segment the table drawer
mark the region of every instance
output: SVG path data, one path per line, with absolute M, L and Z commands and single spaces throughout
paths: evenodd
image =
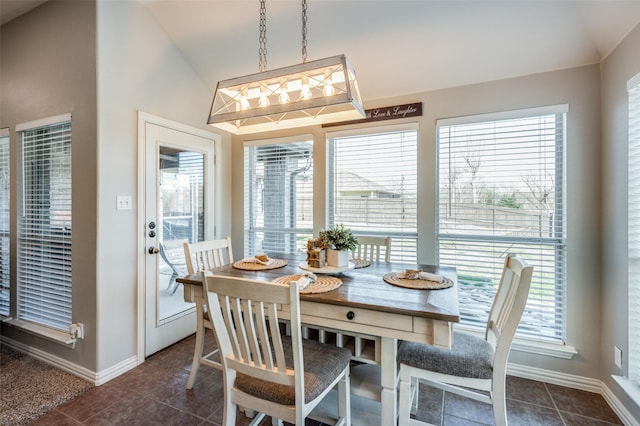
M 355 326 L 369 326 L 409 332 L 413 332 L 413 321 L 412 317 L 408 316 L 377 311 L 345 307 L 337 305 L 331 305 L 320 303 L 301 301 L 301 313 L 307 320 L 311 317 L 318 317 L 318 324 L 334 321 L 338 321 L 345 324 L 346 329 L 353 329 L 348 324 Z

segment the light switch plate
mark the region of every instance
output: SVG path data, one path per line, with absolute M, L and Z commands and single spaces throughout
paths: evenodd
M 622 368 L 622 351 L 619 347 L 615 346 L 614 347 L 614 362 L 617 368 Z
M 117 196 L 117 210 L 131 210 L 132 208 L 132 197 L 130 196 Z

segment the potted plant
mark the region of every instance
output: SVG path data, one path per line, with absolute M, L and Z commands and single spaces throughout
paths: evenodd
M 355 250 L 358 246 L 358 241 L 349 228 L 345 228 L 343 224 L 339 224 L 328 230 L 320 231 L 319 238 L 322 243 L 327 250 L 327 263 L 329 266 L 340 267 L 344 267 L 348 265 L 349 257 L 349 252 Z

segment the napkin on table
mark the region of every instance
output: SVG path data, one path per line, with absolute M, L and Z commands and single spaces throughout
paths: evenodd
M 269 265 L 273 263 L 275 259 L 268 258 L 268 256 L 266 261 L 259 259 L 256 254 L 256 256 L 243 259 L 242 261 L 244 262 L 251 263 L 258 263 L 264 265 Z
M 443 276 L 441 275 L 431 273 L 427 272 L 420 272 L 419 275 L 420 279 L 422 279 L 430 281 L 434 281 L 440 283 L 443 281 Z
M 317 281 L 317 277 L 314 273 L 308 272 L 306 272 L 301 275 L 297 281 L 299 288 L 300 292 L 306 288 Z M 291 282 L 289 283 L 293 282 L 295 281 L 289 281 Z
M 305 276 L 301 276 L 297 281 L 294 280 L 289 282 L 291 283 L 289 284 L 297 282 L 299 287 L 299 291 L 301 291 L 303 290 L 311 284 L 310 280 L 306 277 Z

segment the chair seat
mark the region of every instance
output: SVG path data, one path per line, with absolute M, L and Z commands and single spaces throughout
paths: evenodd
M 347 349 L 307 339 L 303 340 L 305 402 L 311 401 L 319 395 L 345 370 L 351 359 L 351 352 Z M 278 384 L 257 379 L 238 373 L 235 384 L 236 388 L 246 393 L 259 398 L 285 405 L 295 405 L 295 387 Z M 291 342 L 289 338 L 283 337 L 283 345 L 285 350 L 286 364 L 288 368 L 293 368 L 293 356 L 291 352 Z M 332 362 L 327 362 L 328 358 Z
M 469 378 L 488 379 L 492 378 L 494 352 L 490 344 L 484 339 L 463 333 L 454 332 L 454 342 L 451 349 L 443 349 L 426 344 L 404 341 L 400 345 L 397 356 L 397 361 L 402 364 L 421 369 L 443 374 Z

